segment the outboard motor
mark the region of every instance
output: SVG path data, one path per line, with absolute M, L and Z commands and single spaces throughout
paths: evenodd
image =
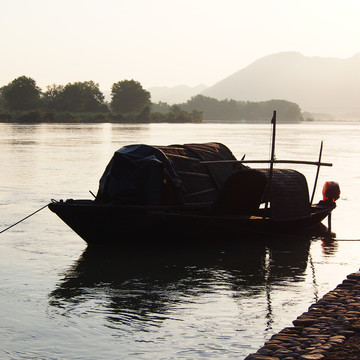
M 323 196 L 323 200 L 319 202 L 319 206 L 321 203 L 323 206 L 330 207 L 334 207 L 336 206 L 335 202 L 340 196 L 340 188 L 338 183 L 333 181 L 328 181 L 324 184 L 322 192 Z M 331 212 L 328 216 L 328 232 L 331 233 Z
M 327 203 L 335 203 L 336 200 L 339 199 L 340 195 L 340 188 L 338 183 L 333 181 L 328 181 L 324 184 L 322 192 L 323 196 L 323 201 Z

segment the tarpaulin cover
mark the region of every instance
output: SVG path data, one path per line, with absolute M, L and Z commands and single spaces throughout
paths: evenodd
M 217 197 L 229 175 L 243 166 L 235 163 L 226 163 L 202 164 L 201 161 L 227 160 L 237 160 L 225 145 L 218 143 L 206 143 L 204 144 L 193 144 L 162 146 L 151 146 L 142 144 L 125 146 L 115 152 L 100 180 L 97 200 L 104 202 L 117 202 L 149 205 L 195 203 L 213 202 Z

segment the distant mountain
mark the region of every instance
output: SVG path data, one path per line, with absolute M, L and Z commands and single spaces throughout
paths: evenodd
M 207 86 L 203 84 L 194 87 L 190 87 L 185 85 L 180 85 L 173 87 L 152 87 L 147 89 L 151 95 L 151 100 L 153 103 L 164 102 L 170 105 L 182 103 L 187 101 L 191 99 L 191 97 L 199 94 L 207 88 Z
M 346 59 L 315 57 L 308 57 L 296 52 L 284 52 L 263 57 L 241 70 L 220 81 L 202 92 L 202 95 L 222 100 L 226 98 L 245 101 L 264 101 L 274 99 L 282 99 L 297 103 L 303 111 L 314 113 L 328 113 L 344 118 L 360 119 L 360 53 L 350 58 Z

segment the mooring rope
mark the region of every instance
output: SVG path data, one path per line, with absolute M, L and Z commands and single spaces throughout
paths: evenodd
M 11 225 L 4 229 L 0 231 L 0 234 L 3 233 L 13 227 L 25 220 L 42 210 L 47 207 L 50 203 L 48 203 L 37 210 L 30 214 L 24 218 Z

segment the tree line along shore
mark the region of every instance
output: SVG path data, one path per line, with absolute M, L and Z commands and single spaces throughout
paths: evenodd
M 8 84 L 0 88 L 0 122 L 38 123 L 43 122 L 70 122 L 153 123 L 165 122 L 174 123 L 200 123 L 204 120 L 257 122 L 268 121 L 273 111 L 277 109 L 279 122 L 298 122 L 304 120 L 299 105 L 285 100 L 272 100 L 260 102 L 240 101 L 229 99 L 219 100 L 201 95 L 193 96 L 188 102 L 171 105 L 164 102 L 152 103 L 150 92 L 144 89 L 140 83 L 134 80 L 123 80 L 112 84 L 110 101 L 106 101 L 97 83 L 91 81 L 77 82 L 60 85 L 53 84 L 46 87 L 46 91 L 42 91 L 37 85 L 34 79 L 24 76 L 20 76 Z

